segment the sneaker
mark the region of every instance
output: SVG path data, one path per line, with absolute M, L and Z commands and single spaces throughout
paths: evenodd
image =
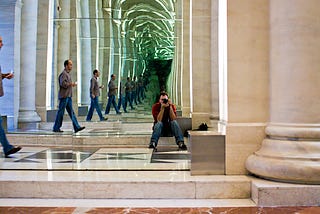
M 101 118 L 100 121 L 104 121 L 108 120 L 107 116 L 106 118 Z
M 6 158 L 10 156 L 9 155 L 16 153 L 21 150 L 21 147 L 17 146 L 19 147 L 14 147 L 11 149 L 6 153 L 5 152 L 5 156 Z
M 187 146 L 184 144 L 185 143 L 181 141 L 179 142 L 178 143 L 179 150 L 187 150 Z
M 63 133 L 62 132 L 64 131 L 60 129 L 56 130 L 53 130 L 53 132 Z

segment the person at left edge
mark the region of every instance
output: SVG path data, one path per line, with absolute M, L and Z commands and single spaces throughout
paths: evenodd
M 72 69 L 72 61 L 69 59 L 64 61 L 64 69 L 61 74 L 60 74 L 58 79 L 59 83 L 59 96 L 58 94 L 59 102 L 59 107 L 53 128 L 53 132 L 64 132 L 59 128 L 61 128 L 63 120 L 63 116 L 66 109 L 72 121 L 72 122 L 75 134 L 76 133 L 84 129 L 85 129 L 85 127 L 81 127 L 78 122 L 72 107 L 72 87 L 75 87 L 77 84 L 74 82 L 72 82 L 70 73 Z
M 0 114 L 0 140 L 3 150 L 5 157 L 9 157 L 9 155 L 13 154 L 21 150 L 21 147 L 15 147 L 9 143 L 4 130 L 2 126 L 2 118 Z M 0 67 L 0 96 L 1 98 L 4 94 L 2 83 L 2 80 L 6 78 L 7 79 L 11 79 L 15 76 L 13 75 L 15 74 L 11 73 L 2 74 L 1 69 L 1 65 Z M 0 51 L 3 45 L 2 37 L 0 35 Z

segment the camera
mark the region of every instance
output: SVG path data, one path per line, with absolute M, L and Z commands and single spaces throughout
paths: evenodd
M 163 103 L 166 104 L 168 103 L 168 99 L 162 99 Z

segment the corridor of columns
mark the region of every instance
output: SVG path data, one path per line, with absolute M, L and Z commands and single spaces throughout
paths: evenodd
M 316 210 L 319 205 L 320 185 L 320 148 L 318 140 L 318 118 L 316 111 L 319 103 L 313 99 L 318 96 L 318 78 L 314 78 L 319 54 L 315 50 L 319 42 L 317 37 L 319 26 L 316 19 L 320 6 L 318 0 L 306 0 L 303 5 L 299 2 L 264 0 L 257 2 L 253 0 L 238 1 L 204 0 L 45 0 L 10 0 L 0 2 L 0 32 L 5 44 L 0 53 L 2 73 L 12 70 L 16 76 L 13 81 L 4 80 L 5 96 L 0 99 L 0 111 L 5 123 L 8 139 L 12 144 L 23 146 L 22 150 L 10 158 L 0 157 L 1 206 L 25 204 L 16 198 L 37 198 L 40 206 L 47 206 L 55 202 L 42 203 L 41 199 L 82 199 L 72 206 L 84 206 L 91 199 L 116 199 L 119 206 L 127 206 L 140 200 L 163 199 L 163 203 L 152 202 L 147 206 L 176 207 L 168 199 L 175 199 L 179 207 L 195 207 L 315 206 L 310 208 Z M 127 78 L 136 83 L 136 101 L 119 115 L 113 110 L 105 116 L 109 119 L 101 122 L 95 113 L 91 122 L 85 121 L 90 103 L 89 89 L 92 72 L 96 68 L 101 72 L 99 83 L 104 85 L 99 100 L 103 114 L 108 100 L 107 86 L 112 74 L 116 74 L 117 100 L 124 94 Z M 173 137 L 161 137 L 157 151 L 148 148 L 153 124 L 151 108 L 161 90 L 167 91 L 177 108 L 178 118 L 188 150 L 180 152 Z M 73 61 L 72 79 L 78 83 L 73 90 L 73 106 L 80 124 L 86 129 L 75 134 L 68 115 L 64 115 L 63 133 L 51 132 L 58 107 L 58 77 L 63 69 L 63 63 L 67 58 Z M 209 125 L 208 131 L 197 131 L 201 122 Z M 291 84 L 288 75 L 295 82 L 301 79 L 307 79 L 304 84 Z M 302 37 L 286 41 L 293 31 Z M 311 26 L 309 35 L 304 34 L 304 26 Z M 313 41 L 315 45 L 310 46 L 304 41 Z M 293 47 L 304 51 L 290 52 Z M 291 11 L 290 15 L 284 12 L 284 8 Z M 298 109 L 310 109 L 307 113 Z M 120 202 L 125 199 L 137 200 Z M 283 197 L 290 193 L 292 197 Z M 304 195 L 303 201 L 298 195 Z

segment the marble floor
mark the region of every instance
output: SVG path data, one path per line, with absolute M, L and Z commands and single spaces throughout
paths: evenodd
M 144 170 L 174 170 L 178 171 L 183 170 L 189 171 L 190 167 L 190 152 L 186 151 L 179 151 L 176 146 L 159 147 L 157 151 L 150 149 L 145 146 L 145 148 L 108 148 L 86 147 L 53 147 L 30 147 L 24 146 L 20 152 L 10 156 L 10 158 L 5 158 L 3 153 L 0 154 L 0 169 L 15 169 L 19 170 L 23 169 L 36 170 L 135 170 L 139 171 Z
M 207 213 L 214 214 L 316 214 L 320 213 L 320 207 L 133 207 L 135 206 L 127 207 L 121 207 L 123 206 L 115 207 L 72 207 L 68 206 L 64 207 L 54 207 L 56 206 L 48 207 L 37 207 L 21 206 L 17 207 L 13 206 L 5 206 L 0 208 L 0 213 L 5 214 L 26 214 L 24 213 L 33 214 L 47 214 L 51 213 L 60 214 L 80 214 L 84 213 L 89 214 L 132 214 L 177 214 L 175 213 L 184 214 L 203 214 Z M 167 205 L 171 203 L 166 202 Z M 186 203 L 188 201 L 183 201 Z
M 22 129 L 13 131 L 8 135 L 13 143 L 15 139 L 23 147 L 21 151 L 6 159 L 0 151 L 0 180 L 5 183 L 0 185 L 2 191 L 9 191 L 4 193 L 4 197 L 0 198 L 0 213 L 59 213 L 64 214 L 79 213 L 227 213 L 259 213 L 294 214 L 320 213 L 320 206 L 260 207 L 249 197 L 237 199 L 168 199 L 150 199 L 146 198 L 136 199 L 89 199 L 63 198 L 9 197 L 10 190 L 6 189 L 5 182 L 9 181 L 14 182 L 23 180 L 27 183 L 37 181 L 43 182 L 80 181 L 107 182 L 122 181 L 126 182 L 129 176 L 131 182 L 138 182 L 145 187 L 145 182 L 152 181 L 169 183 L 183 181 L 190 185 L 197 180 L 204 183 L 211 182 L 213 178 L 209 176 L 195 177 L 190 176 L 190 151 L 179 151 L 175 145 L 171 143 L 159 146 L 156 152 L 148 148 L 147 141 L 132 144 L 132 139 L 120 139 L 129 141 L 130 146 L 113 146 L 112 138 L 117 139 L 131 134 L 141 141 L 146 136 L 150 137 L 151 118 L 140 113 L 140 123 L 134 123 L 138 114 L 131 113 L 120 115 L 110 115 L 108 121 L 98 122 L 96 115 L 91 123 L 85 123 L 80 116 L 80 122 L 86 126 L 86 130 L 80 133 L 74 134 L 70 123 L 64 122 L 64 134 L 51 133 L 52 123 L 41 124 L 41 129 Z M 71 141 L 70 144 L 62 146 L 48 146 L 46 141 L 59 142 L 59 140 L 64 139 L 63 143 Z M 232 176 L 225 178 L 215 178 L 223 184 L 238 179 Z M 100 142 L 101 138 L 106 145 L 100 146 L 89 146 L 93 142 Z M 79 146 L 76 141 L 84 142 L 85 146 Z M 37 141 L 33 146 L 28 143 Z M 18 192 L 20 187 L 14 186 Z M 41 143 L 40 137 L 44 137 Z M 241 184 L 244 178 L 240 178 Z M 39 136 L 33 138 L 34 134 Z M 170 191 L 175 192 L 174 188 Z

